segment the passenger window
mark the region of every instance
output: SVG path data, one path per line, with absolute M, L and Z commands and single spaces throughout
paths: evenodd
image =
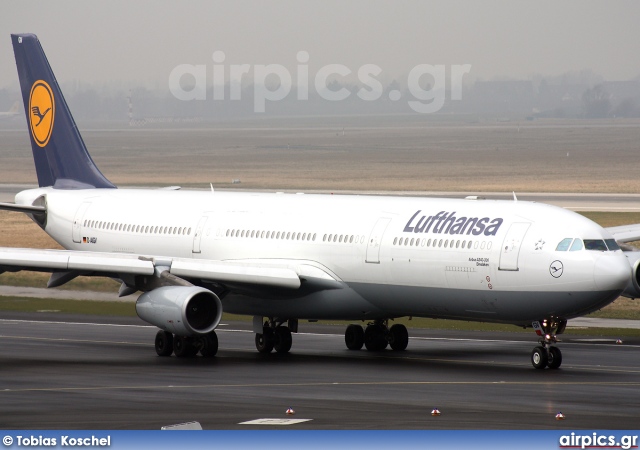
M 584 245 L 587 250 L 603 251 L 607 251 L 607 246 L 606 246 L 604 241 L 600 239 L 590 239 L 592 240 L 585 239 L 584 241 Z
M 441 238 L 439 241 L 438 247 L 442 247 L 443 240 Z
M 570 251 L 579 251 L 583 249 L 584 248 L 583 245 L 582 240 L 579 238 L 575 238 L 570 248 Z
M 396 245 L 398 238 L 396 238 L 398 237 L 394 238 L 393 243 L 393 245 Z
M 616 241 L 613 239 L 605 239 L 605 242 L 609 250 L 612 251 L 620 250 L 620 248 Z
M 556 250 L 557 251 L 567 251 L 569 248 L 571 244 L 572 240 L 572 238 L 565 238 L 557 245 Z

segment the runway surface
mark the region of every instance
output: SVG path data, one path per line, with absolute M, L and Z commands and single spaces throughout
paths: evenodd
M 156 330 L 136 319 L 124 319 L 38 314 L 12 313 L 4 313 L 0 325 L 0 408 L 3 428 L 30 429 L 157 429 L 165 425 L 198 420 L 205 429 L 227 429 L 270 428 L 238 423 L 263 418 L 286 419 L 285 410 L 290 407 L 297 411 L 293 418 L 313 420 L 288 426 L 297 429 L 447 429 L 451 428 L 498 429 L 636 429 L 640 412 L 640 339 L 625 340 L 624 345 L 615 345 L 611 338 L 568 337 L 561 345 L 565 359 L 561 370 L 534 370 L 528 356 L 536 342 L 533 333 L 488 333 L 415 330 L 406 352 L 346 351 L 341 327 L 302 323 L 290 355 L 260 355 L 255 349 L 248 323 L 228 323 L 219 328 L 220 351 L 215 358 L 157 358 L 152 345 Z M 567 417 L 563 422 L 554 420 L 559 410 Z M 432 417 L 430 411 L 437 406 L 442 416 Z
M 640 211 L 640 194 L 568 193 L 515 193 L 518 200 L 546 203 L 577 211 L 601 211 L 634 212 Z M 349 191 L 303 190 L 308 194 L 323 193 L 369 195 L 416 196 L 454 198 L 463 198 L 473 195 L 488 199 L 513 200 L 513 193 L 509 192 L 445 192 L 423 191 Z M 0 202 L 14 202 L 15 194 L 23 190 L 38 187 L 34 185 L 0 184 Z M 286 192 L 297 192 L 294 190 Z

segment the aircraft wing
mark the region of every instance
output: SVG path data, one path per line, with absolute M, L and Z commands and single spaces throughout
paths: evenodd
M 104 276 L 116 278 L 122 278 L 128 275 L 142 275 L 151 276 L 166 271 L 175 276 L 187 280 L 202 280 L 230 286 L 277 288 L 292 290 L 300 288 L 303 281 L 313 280 L 311 284 L 320 289 L 334 289 L 342 287 L 342 283 L 326 271 L 308 262 L 298 261 L 264 260 L 224 261 L 183 258 L 153 257 L 130 254 L 119 254 L 64 250 L 52 250 L 9 248 L 0 248 L 0 272 L 28 270 L 55 273 L 73 273 L 86 276 Z M 54 283 L 55 287 L 64 283 Z
M 626 225 L 606 228 L 607 231 L 612 234 L 612 235 L 617 242 L 624 243 L 629 242 L 636 241 L 640 240 L 640 224 L 633 224 L 629 225 Z

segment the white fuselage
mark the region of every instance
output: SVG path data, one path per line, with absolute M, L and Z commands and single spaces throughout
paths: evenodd
M 42 188 L 19 193 L 15 203 L 28 204 L 45 194 L 48 212 L 45 231 L 67 249 L 227 261 L 233 260 L 272 264 L 302 261 L 343 283 L 343 288 L 309 292 L 251 291 L 230 295 L 222 299 L 225 311 L 244 314 L 307 319 L 356 319 L 418 316 L 501 322 L 526 325 L 547 315 L 569 318 L 598 309 L 614 300 L 629 280 L 630 265 L 621 251 L 555 250 L 563 238 L 601 240 L 612 238 L 604 229 L 582 216 L 550 205 L 526 202 L 395 197 L 117 189 L 61 190 Z

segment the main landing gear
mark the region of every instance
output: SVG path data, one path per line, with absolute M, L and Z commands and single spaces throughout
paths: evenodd
M 403 351 L 407 348 L 408 342 L 408 332 L 405 326 L 401 324 L 395 324 L 389 328 L 388 325 L 388 320 L 379 320 L 369 324 L 364 330 L 362 326 L 352 324 L 348 326 L 345 332 L 345 342 L 348 349 L 353 350 L 359 350 L 364 346 L 370 351 L 381 351 L 385 349 L 389 346 L 396 351 Z
M 532 365 L 537 369 L 543 369 L 546 367 L 550 369 L 558 369 L 562 363 L 562 354 L 559 348 L 554 345 L 558 342 L 556 335 L 564 332 L 567 323 L 566 319 L 545 319 L 545 320 L 533 322 L 533 327 L 540 339 L 539 340 L 540 345 L 535 347 L 532 351 L 531 356 Z
M 161 330 L 157 332 L 155 340 L 155 349 L 158 356 L 170 356 L 174 353 L 176 357 L 191 357 L 196 356 L 198 352 L 204 357 L 211 357 L 215 356 L 218 350 L 218 340 L 216 332 L 214 331 L 204 335 L 188 337 L 178 336 L 168 332 Z
M 262 325 L 262 333 L 256 333 L 255 338 L 255 344 L 258 351 L 265 354 L 270 353 L 274 350 L 278 353 L 287 353 L 291 350 L 292 344 L 292 332 L 297 332 L 298 323 L 297 320 L 289 320 L 284 326 L 285 320 L 269 319 Z

